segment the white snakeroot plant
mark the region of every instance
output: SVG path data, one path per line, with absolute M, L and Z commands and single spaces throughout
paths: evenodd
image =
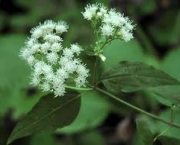
M 50 20 L 48 20 L 36 27 L 31 30 L 31 37 L 25 42 L 25 46 L 21 52 L 21 56 L 32 68 L 33 72 L 31 76 L 32 77 L 31 84 L 35 86 L 39 86 L 43 91 L 49 91 L 54 92 L 55 96 L 62 96 L 66 93 L 65 88 L 69 85 L 75 85 L 76 87 L 80 87 L 84 86 L 87 82 L 86 78 L 89 76 L 89 71 L 86 67 L 81 61 L 78 57 L 82 50 L 81 46 L 77 44 L 71 44 L 70 47 L 63 48 L 62 44 L 63 40 L 61 37 L 62 34 L 68 30 L 68 25 L 63 21 L 56 23 Z
M 91 23 L 95 30 L 95 33 L 98 38 L 98 40 L 93 47 L 94 54 L 100 57 L 102 61 L 105 61 L 106 57 L 104 56 L 103 55 L 103 47 L 110 42 L 115 39 L 120 39 L 127 42 L 133 38 L 133 36 L 132 32 L 135 26 L 136 25 L 133 25 L 131 19 L 130 21 L 128 17 L 126 17 L 122 14 L 114 9 L 110 9 L 110 10 L 102 4 L 96 3 L 98 4 L 91 4 L 93 5 L 88 4 L 85 8 L 85 11 L 81 13 L 85 19 L 92 22 Z
M 85 63 L 84 65 L 78 57 L 82 50 L 81 46 L 77 44 L 71 44 L 70 47 L 62 47 L 63 40 L 61 37 L 62 34 L 68 31 L 69 26 L 64 21 L 60 21 L 56 23 L 50 20 L 48 20 L 43 23 L 39 25 L 31 30 L 31 37 L 25 42 L 25 46 L 21 52 L 21 57 L 26 60 L 33 70 L 31 84 L 35 86 L 39 86 L 44 91 L 49 91 L 54 92 L 55 96 L 63 96 L 65 92 L 65 88 L 70 86 L 74 86 L 78 88 L 86 86 L 87 80 L 86 80 L 89 75 L 89 69 L 87 69 Z M 107 60 L 103 53 L 103 47 L 110 42 L 115 39 L 120 39 L 126 41 L 126 42 L 133 38 L 132 32 L 134 28 L 134 26 L 130 20 L 122 14 L 113 9 L 107 10 L 109 9 L 102 4 L 88 4 L 85 8 L 85 12 L 82 12 L 84 18 L 91 22 L 95 33 L 98 39 L 93 46 L 93 55 L 97 56 L 103 61 Z

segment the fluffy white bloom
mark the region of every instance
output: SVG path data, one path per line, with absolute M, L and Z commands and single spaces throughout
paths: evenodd
M 58 22 L 55 28 L 56 29 L 56 33 L 60 33 L 61 34 L 65 32 L 67 32 L 67 31 L 69 27 L 66 23 L 67 22 L 61 21 L 59 22 Z
M 41 44 L 41 52 L 45 54 L 47 54 L 48 50 L 50 49 L 51 45 L 49 42 L 44 42 L 46 43 Z
M 68 78 L 69 75 L 68 74 L 65 69 L 61 68 L 59 68 L 56 72 L 56 77 L 59 78 L 63 79 L 63 80 Z
M 43 35 L 43 31 L 37 27 L 38 28 L 33 29 L 31 32 L 33 37 L 35 38 L 39 38 Z
M 50 43 L 61 42 L 62 40 L 62 38 L 56 35 L 52 34 L 48 34 L 44 36 L 44 40 L 50 42 Z
M 98 4 L 94 4 L 90 5 L 87 5 L 85 8 L 85 12 L 82 12 L 83 15 L 85 19 L 89 20 L 93 19 L 91 18 L 96 15 L 96 12 L 98 8 Z
M 45 80 L 49 83 L 51 83 L 53 81 L 54 77 L 54 73 L 49 73 L 45 75 Z
M 111 25 L 107 24 L 106 24 L 102 26 L 101 29 L 102 35 L 106 36 L 110 36 L 113 35 L 113 31 L 114 29 Z
M 75 65 L 73 61 L 68 61 L 64 66 L 63 64 L 63 68 L 68 74 L 74 72 L 75 71 L 77 66 Z
M 52 52 L 60 52 L 58 51 L 62 50 L 62 46 L 61 43 L 56 43 L 56 42 L 52 44 L 51 48 Z
M 31 30 L 31 36 L 25 43 L 25 47 L 21 51 L 20 56 L 27 61 L 33 70 L 31 78 L 31 84 L 35 86 L 39 86 L 43 91 L 49 91 L 54 92 L 55 96 L 63 96 L 65 93 L 65 89 L 66 85 L 74 85 L 74 82 L 78 86 L 85 86 L 86 81 L 86 77 L 88 77 L 89 70 L 85 68 L 85 65 L 81 63 L 81 62 L 77 57 L 83 49 L 77 44 L 71 44 L 70 48 L 63 48 L 62 43 L 62 39 L 60 35 L 65 32 L 67 32 L 68 26 L 65 22 L 61 21 L 57 23 L 50 20 L 48 20 L 36 27 Z M 91 11 L 95 11 L 93 6 Z M 77 77 L 82 78 L 78 80 L 77 81 Z M 84 66 L 80 69 L 80 65 Z
M 26 60 L 28 59 L 26 58 L 30 58 L 29 57 L 33 55 L 31 54 L 33 54 L 31 50 L 27 48 L 22 48 L 25 50 L 21 50 L 20 57 L 21 57 Z
M 36 60 L 34 56 L 31 56 L 27 58 L 27 61 L 30 66 L 33 66 L 36 62 Z
M 65 92 L 65 87 L 62 83 L 62 85 L 58 86 L 60 87 L 54 88 L 54 91 L 55 97 L 60 96 L 64 96 Z
M 117 38 L 117 36 L 121 39 L 127 41 L 128 41 L 133 38 L 133 36 L 132 32 L 134 28 L 134 24 L 133 26 L 132 23 L 128 18 L 123 16 L 124 15 L 120 13 L 113 9 L 108 10 L 103 4 L 91 4 L 93 5 L 88 4 L 85 8 L 85 11 L 83 12 L 82 13 L 85 19 L 92 21 L 93 24 L 98 24 L 99 29 L 101 30 L 101 35 L 104 36 L 111 36 L 112 38 L 115 37 Z M 122 30 L 124 31 L 120 33 L 120 31 L 123 29 L 127 30 L 126 31 Z M 96 18 L 97 19 L 92 19 L 92 17 Z M 99 21 L 101 25 L 99 27 Z M 98 20 L 98 23 L 97 22 Z
M 119 32 L 118 34 L 121 35 L 122 39 L 127 42 L 131 39 L 133 38 L 133 37 L 132 33 L 128 33 L 130 32 L 128 31 L 124 28 L 122 28 Z
M 58 60 L 59 56 L 58 57 L 57 53 L 51 52 L 52 53 L 48 53 L 46 57 L 47 57 L 48 62 L 52 64 L 56 64 Z
M 36 38 L 32 37 L 33 38 L 29 38 L 29 40 L 25 42 L 26 46 L 29 47 L 33 47 L 36 43 L 37 45 L 37 41 Z
M 70 48 L 72 52 L 77 54 L 78 56 L 82 50 L 82 48 L 77 44 L 72 44 Z
M 63 51 L 63 55 L 67 58 L 71 59 L 74 55 L 72 50 L 68 48 L 65 48 Z
M 86 78 L 82 76 L 80 76 L 76 78 L 75 81 L 77 87 L 81 87 L 86 85 L 84 85 L 86 82 Z
M 78 72 L 79 76 L 83 76 L 87 77 L 89 72 L 89 70 L 87 70 L 85 66 L 81 64 L 80 63 L 77 67 L 77 74 Z
M 49 91 L 50 91 L 51 87 L 49 83 L 45 82 L 39 86 L 41 87 L 41 88 L 44 92 Z
M 41 80 L 39 76 L 40 75 L 38 75 L 34 73 L 32 75 L 30 85 L 31 83 L 34 87 L 35 86 L 39 85 Z

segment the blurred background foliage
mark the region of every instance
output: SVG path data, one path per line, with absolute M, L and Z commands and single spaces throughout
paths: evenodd
M 180 80 L 180 0 L 95 0 L 16 0 L 0 0 L 0 145 L 4 145 L 13 128 L 19 119 L 35 105 L 43 93 L 36 88 L 31 87 L 29 84 L 31 70 L 24 61 L 19 58 L 19 52 L 28 36 L 31 28 L 47 19 L 51 19 L 55 21 L 64 20 L 69 24 L 70 28 L 69 32 L 64 36 L 66 40 L 63 45 L 68 45 L 76 42 L 86 47 L 93 42 L 93 34 L 87 21 L 83 20 L 81 12 L 87 3 L 91 3 L 100 2 L 109 7 L 116 8 L 135 22 L 136 26 L 135 35 L 135 39 L 129 42 L 114 41 L 105 48 L 105 55 L 107 59 L 106 63 L 102 63 L 103 70 L 107 70 L 118 62 L 123 60 L 136 61 L 141 61 L 163 70 L 174 77 Z M 138 133 L 136 132 L 135 119 L 139 114 L 127 107 L 111 100 L 105 100 L 101 94 L 89 93 L 82 97 L 82 106 L 79 114 L 74 123 L 70 126 L 59 129 L 53 134 L 41 133 L 15 141 L 12 145 L 65 145 L 130 145 L 143 145 Z M 167 107 L 167 101 L 162 99 L 157 101 L 151 93 L 147 91 L 125 94 L 119 94 L 120 97 L 133 104 L 161 116 L 166 120 L 169 120 L 171 108 Z M 168 126 L 156 122 L 146 117 L 153 133 L 157 134 L 163 131 Z M 173 128 L 163 135 L 179 139 L 180 130 Z M 180 120 L 177 115 L 175 122 Z

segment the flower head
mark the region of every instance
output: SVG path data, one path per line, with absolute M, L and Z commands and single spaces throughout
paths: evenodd
M 91 4 L 93 5 L 88 4 L 85 8 L 85 11 L 83 12 L 82 13 L 85 19 L 86 19 L 90 21 L 94 24 L 96 24 L 99 25 L 99 28 L 101 31 L 101 35 L 104 36 L 112 36 L 117 38 L 118 37 L 123 40 L 128 41 L 133 38 L 132 32 L 135 26 L 133 25 L 132 24 L 132 23 L 128 18 L 123 16 L 124 15 L 119 12 L 118 11 L 117 13 L 115 9 L 110 9 L 110 10 L 102 4 Z M 99 21 L 100 25 L 99 24 L 99 23 L 94 23 L 95 21 Z M 121 29 L 126 29 L 126 31 L 123 30 L 123 34 Z M 95 17 L 94 18 L 94 19 L 91 18 Z
M 63 40 L 60 36 L 68 30 L 68 26 L 65 22 L 61 21 L 57 23 L 50 20 L 48 20 L 36 27 L 31 30 L 31 36 L 25 43 L 25 47 L 21 51 L 20 56 L 27 61 L 27 62 L 32 68 L 33 72 L 31 76 L 32 80 L 31 79 L 31 84 L 35 86 L 39 86 L 43 91 L 50 91 L 54 92 L 55 96 L 62 96 L 66 93 L 65 89 L 66 85 L 73 85 L 68 83 L 74 81 L 77 87 L 85 86 L 86 80 L 89 71 L 81 61 L 77 57 L 81 53 L 82 49 L 78 44 L 71 44 L 70 48 L 63 48 L 62 44 Z M 91 11 L 95 11 L 95 7 L 91 7 Z

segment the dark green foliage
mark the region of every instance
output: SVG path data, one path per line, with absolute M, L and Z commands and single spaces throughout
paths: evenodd
M 148 125 L 144 120 L 138 119 L 136 120 L 137 130 L 139 134 L 140 138 L 140 139 L 143 145 L 153 145 L 153 140 L 154 138 L 152 132 L 149 130 Z
M 151 88 L 152 87 L 163 86 L 172 85 L 176 85 L 180 84 L 178 81 L 162 71 L 156 69 L 152 66 L 147 65 L 141 62 L 133 62 L 123 61 L 118 64 L 118 65 L 106 72 L 104 74 L 102 77 L 102 81 L 103 83 L 107 88 L 113 92 L 118 93 L 120 90 L 126 92 L 131 92 L 143 89 Z
M 79 111 L 80 105 L 80 95 L 78 94 L 67 94 L 63 97 L 60 97 L 54 98 L 53 95 L 48 95 L 43 97 L 34 107 L 17 125 L 14 129 L 10 136 L 8 140 L 8 144 L 15 140 L 16 139 L 21 138 L 25 136 L 31 135 L 35 133 L 48 131 L 49 132 L 55 131 L 55 129 L 66 126 L 73 122 L 77 115 Z

